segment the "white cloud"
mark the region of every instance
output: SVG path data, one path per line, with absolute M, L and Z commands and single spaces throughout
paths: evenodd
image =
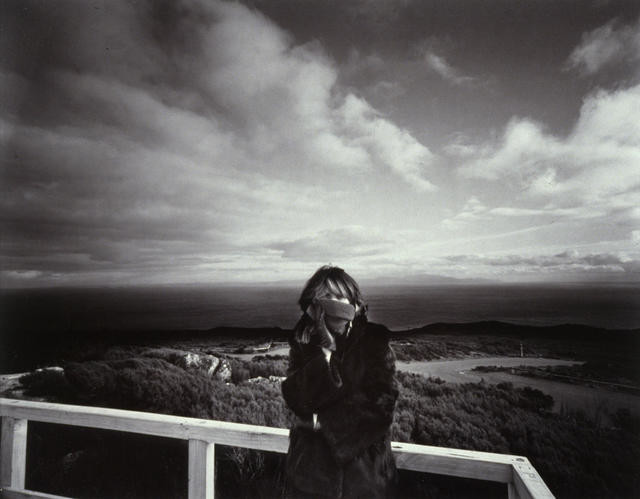
M 640 274 L 640 260 L 629 258 L 622 254 L 608 253 L 593 253 L 583 254 L 575 250 L 568 250 L 561 253 L 542 255 L 508 254 L 478 255 L 460 254 L 441 258 L 437 265 L 447 268 L 449 273 L 454 275 L 464 271 L 469 268 L 473 268 L 475 272 L 494 277 L 507 280 L 520 279 L 526 276 L 535 276 L 542 277 L 548 280 L 587 280 L 603 278 L 607 279 L 613 277 L 621 281 L 626 280 L 633 282 L 637 280 Z
M 530 199 L 553 200 L 549 208 L 591 207 L 632 208 L 630 193 L 637 192 L 640 187 L 640 125 L 636 117 L 640 115 L 640 85 L 611 92 L 599 91 L 586 98 L 575 126 L 567 137 L 556 137 L 545 132 L 541 126 L 528 120 L 511 120 L 499 143 L 476 146 L 479 158 L 463 163 L 458 172 L 465 177 L 484 179 L 519 186 Z
M 456 229 L 461 228 L 470 223 L 475 223 L 481 220 L 487 219 L 488 208 L 475 196 L 471 196 L 459 212 L 453 217 L 443 219 L 441 223 L 447 229 Z
M 635 24 L 620 26 L 614 20 L 583 35 L 580 43 L 569 56 L 566 64 L 568 68 L 580 70 L 583 74 L 590 75 L 596 73 L 602 69 L 620 62 L 628 62 L 632 63 L 640 59 L 640 18 Z
M 507 126 L 501 139 L 498 144 L 486 144 L 475 147 L 477 159 L 472 160 L 464 164 L 460 170 L 463 175 L 474 178 L 483 178 L 491 180 L 496 180 L 508 175 L 522 175 L 537 171 L 540 165 L 562 154 L 561 145 L 558 139 L 545 134 L 541 126 L 529 120 L 512 119 Z
M 332 262 L 343 262 L 372 255 L 378 255 L 392 250 L 395 245 L 391 238 L 374 228 L 361 226 L 347 226 L 342 228 L 323 230 L 292 240 L 270 243 L 269 248 L 281 252 L 283 258 L 291 259 L 299 261 L 314 261 L 318 264 Z
M 503 207 L 498 207 L 488 210 L 489 213 L 508 217 L 527 217 L 543 215 L 575 215 L 577 211 L 569 209 L 552 209 L 552 210 L 541 208 L 524 208 L 501 206 Z
M 447 155 L 455 157 L 467 159 L 473 156 L 478 152 L 476 147 L 472 145 L 468 144 L 460 143 L 450 143 L 443 146 L 443 150 Z
M 423 145 L 414 138 L 405 130 L 384 119 L 364 100 L 352 95 L 348 95 L 340 109 L 343 135 L 349 137 L 352 142 L 366 149 L 374 162 L 380 166 L 386 166 L 398 174 L 415 188 L 420 191 L 433 191 L 437 188 L 424 177 L 434 159 L 434 155 Z
M 476 224 L 480 221 L 496 220 L 501 217 L 515 218 L 520 217 L 570 217 L 574 219 L 587 216 L 591 217 L 604 215 L 601 210 L 593 210 L 587 213 L 582 210 L 574 208 L 559 208 L 544 206 L 537 208 L 532 208 L 512 206 L 499 206 L 491 208 L 481 201 L 476 196 L 472 196 L 466 201 L 464 205 L 458 213 L 451 217 L 444 219 L 441 223 L 447 228 L 452 229 L 463 228 L 469 224 Z
M 335 167 L 344 174 L 375 168 L 390 169 L 417 189 L 424 190 L 433 186 L 422 176 L 427 174 L 431 153 L 408 132 L 379 115 L 367 102 L 349 93 L 342 95 L 336 85 L 337 70 L 318 45 L 295 46 L 277 27 L 261 16 L 238 5 L 222 4 L 218 9 L 224 13 L 223 21 L 211 29 L 204 42 L 209 67 L 215 69 L 203 75 L 214 98 L 228 108 L 243 124 L 247 134 L 242 136 L 256 160 L 271 167 L 273 171 L 300 178 L 305 171 L 313 173 Z
M 424 54 L 425 61 L 428 67 L 439 75 L 444 79 L 456 85 L 463 85 L 472 83 L 475 79 L 469 76 L 463 75 L 449 63 L 447 62 L 445 58 L 429 50 Z
M 475 151 L 475 155 L 461 154 L 454 148 L 445 151 L 460 164 L 458 171 L 460 182 L 472 182 L 474 191 L 487 203 L 482 210 L 471 210 L 467 207 L 443 223 L 444 228 L 457 232 L 463 240 L 467 238 L 466 246 L 480 252 L 509 247 L 517 253 L 533 247 L 540 251 L 561 246 L 598 250 L 613 248 L 630 251 L 637 258 L 637 249 L 631 250 L 630 232 L 638 226 L 640 199 L 640 128 L 634 116 L 640 115 L 640 85 L 615 91 L 597 91 L 585 99 L 578 118 L 571 131 L 563 137 L 548 133 L 541 125 L 525 119 L 512 119 L 498 140 L 468 146 Z

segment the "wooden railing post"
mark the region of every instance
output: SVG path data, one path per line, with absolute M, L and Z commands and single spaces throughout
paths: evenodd
M 536 470 L 526 458 L 522 457 L 517 457 L 513 467 L 513 477 L 512 482 L 513 488 L 517 494 L 517 499 L 555 499 L 553 495 Z
M 28 419 L 17 419 L 10 417 L 2 417 L 0 476 L 0 487 L 11 487 L 20 489 L 24 489 L 25 485 L 26 455 L 27 443 L 27 435 Z
M 199 440 L 189 439 L 189 445 L 188 468 L 188 499 L 214 499 L 215 487 L 215 482 L 214 478 L 215 472 L 215 444 Z

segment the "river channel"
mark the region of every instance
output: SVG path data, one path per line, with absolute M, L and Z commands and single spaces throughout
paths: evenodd
M 484 381 L 493 384 L 510 381 L 515 387 L 533 387 L 553 397 L 556 412 L 582 410 L 589 417 L 605 422 L 609 420 L 609 416 L 622 407 L 640 416 L 640 396 L 598 386 L 591 386 L 522 376 L 505 372 L 483 372 L 473 371 L 473 368 L 480 366 L 494 366 L 507 367 L 532 366 L 536 367 L 579 364 L 580 362 L 557 359 L 539 358 L 499 357 L 480 357 L 476 358 L 449 360 L 396 362 L 397 370 L 419 374 L 429 377 L 436 377 L 448 382 L 463 383 Z

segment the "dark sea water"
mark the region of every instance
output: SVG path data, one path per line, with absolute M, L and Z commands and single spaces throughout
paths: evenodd
M 30 332 L 60 332 L 206 329 L 219 326 L 292 328 L 300 314 L 296 304 L 300 289 L 292 287 L 181 287 L 80 289 L 0 290 L 0 326 L 3 333 Z M 597 327 L 631 329 L 640 327 L 640 285 L 450 285 L 444 286 L 371 286 L 362 288 L 369 306 L 369 318 L 397 330 L 440 322 L 471 322 L 485 320 L 496 320 L 529 325 L 583 324 Z

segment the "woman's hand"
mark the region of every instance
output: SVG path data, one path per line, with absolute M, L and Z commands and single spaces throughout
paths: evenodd
M 317 334 L 319 339 L 319 343 L 323 350 L 335 351 L 336 347 L 335 339 L 324 323 L 324 319 L 317 324 L 315 330 L 315 334 Z
M 318 415 L 317 413 L 313 413 L 312 422 L 313 420 L 313 429 L 314 431 L 318 431 L 321 429 L 321 425 L 318 419 Z
M 318 414 L 313 412 L 312 416 L 312 420 L 310 421 L 306 418 L 296 417 L 295 426 L 303 428 L 310 429 L 314 431 L 318 431 L 322 428 L 320 422 L 318 419 Z
M 325 355 L 325 360 L 326 358 L 327 363 L 329 363 L 331 358 L 332 350 L 328 349 L 329 348 L 322 347 L 323 354 Z

